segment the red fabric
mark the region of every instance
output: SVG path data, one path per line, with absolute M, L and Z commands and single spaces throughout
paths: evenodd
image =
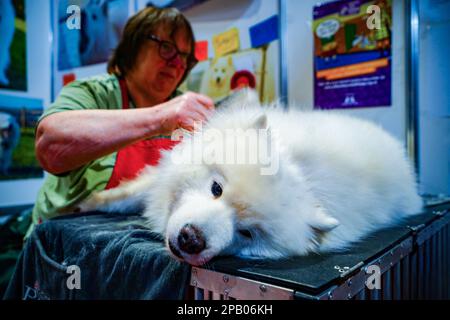
M 154 139 L 139 141 L 118 151 L 114 168 L 111 176 L 105 189 L 109 189 L 117 187 L 122 180 L 129 180 L 135 178 L 146 165 L 157 165 L 161 156 L 161 150 L 169 150 L 179 142 L 166 138 L 156 138 Z M 129 104 L 128 93 L 126 87 L 125 81 L 122 78 L 119 83 L 121 88 L 123 109 L 129 109 Z
M 195 45 L 195 56 L 198 61 L 204 61 L 208 59 L 208 41 L 197 41 Z
M 71 73 L 63 75 L 63 86 L 65 86 L 70 83 L 76 80 L 76 77 L 74 73 Z
M 115 165 L 110 179 L 105 189 L 109 189 L 117 187 L 122 180 L 129 180 L 135 178 L 146 165 L 157 165 L 161 156 L 161 150 L 169 150 L 179 141 L 174 141 L 168 138 L 155 138 L 157 139 L 146 140 L 137 142 L 118 151 Z

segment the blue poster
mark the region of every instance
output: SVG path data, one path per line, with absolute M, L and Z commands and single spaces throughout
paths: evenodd
M 391 46 L 392 5 L 391 0 L 359 0 L 355 1 L 341 0 L 315 6 L 313 27 L 314 35 L 314 102 L 315 108 L 325 109 L 391 106 L 391 71 L 392 67 Z
M 24 0 L 1 0 L 0 3 L 0 89 L 27 91 L 27 72 L 26 49 L 26 30 L 25 7 Z
M 37 122 L 43 111 L 43 101 L 39 99 L 33 99 L 0 95 L 0 180 L 38 178 L 43 177 L 43 171 L 36 158 L 34 145 L 35 137 L 35 129 Z
M 102 1 L 86 0 L 60 0 L 58 3 L 58 71 L 66 70 L 89 65 L 107 62 L 111 54 L 118 44 L 123 29 L 129 16 L 129 0 Z

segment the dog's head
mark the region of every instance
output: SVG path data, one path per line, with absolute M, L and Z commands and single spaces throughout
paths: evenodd
M 159 221 L 153 221 L 165 236 L 167 246 L 173 255 L 193 265 L 202 265 L 217 255 L 232 254 L 250 257 L 278 258 L 298 254 L 303 254 L 313 249 L 322 236 L 337 225 L 337 221 L 325 214 L 309 197 L 308 186 L 298 169 L 286 155 L 278 143 L 276 132 L 272 132 L 267 117 L 253 93 L 238 99 L 232 99 L 230 106 L 210 120 L 206 127 L 178 145 L 171 152 L 165 155 L 159 168 L 161 185 L 156 187 L 149 203 L 149 209 L 153 214 L 160 209 Z M 197 145 L 195 139 L 203 135 Z
M 223 88 L 229 86 L 231 78 L 235 72 L 232 57 L 228 56 L 229 57 L 221 57 L 213 61 L 210 68 L 211 68 L 209 76 L 209 85 L 214 88 Z

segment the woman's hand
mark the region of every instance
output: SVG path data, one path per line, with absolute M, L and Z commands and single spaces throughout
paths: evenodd
M 211 116 L 214 111 L 214 103 L 212 99 L 204 95 L 192 92 L 188 92 L 156 107 L 160 108 L 161 116 L 161 122 L 160 126 L 161 134 L 170 134 L 176 129 L 181 128 L 190 131 L 194 130 L 195 123 L 201 123 L 207 120 Z

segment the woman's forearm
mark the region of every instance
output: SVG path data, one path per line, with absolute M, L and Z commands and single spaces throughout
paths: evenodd
M 50 173 L 57 174 L 66 172 L 77 168 L 93 160 L 116 151 L 136 141 L 159 134 L 161 129 L 161 123 L 165 121 L 162 109 L 158 107 L 147 108 L 124 110 L 78 110 L 55 113 L 44 118 L 39 124 L 36 135 L 36 155 L 43 168 Z

